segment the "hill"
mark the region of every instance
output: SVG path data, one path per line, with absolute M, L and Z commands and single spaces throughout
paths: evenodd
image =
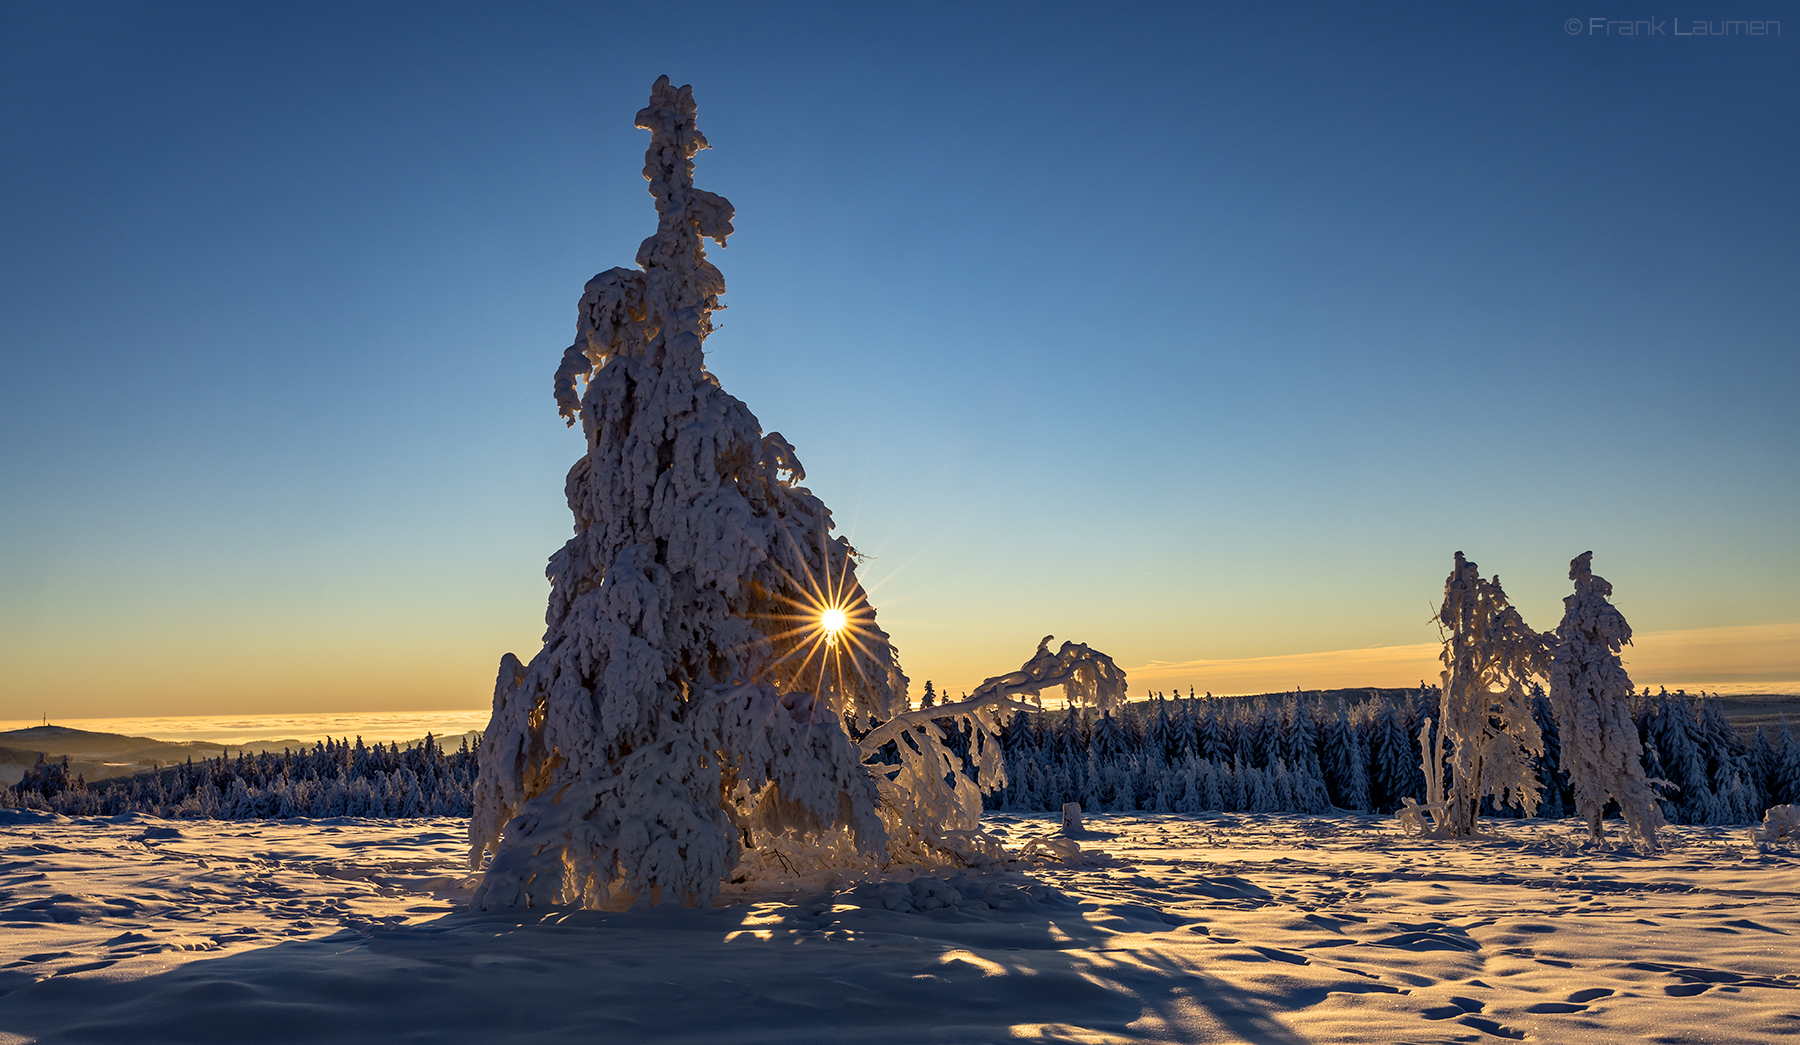
M 86 731 L 52 724 L 8 731 L 0 731 L 0 784 L 16 784 L 41 754 L 51 760 L 69 756 L 71 773 L 83 776 L 90 782 L 136 773 L 193 759 L 214 757 L 227 752 L 310 748 L 311 743 L 291 738 L 265 740 L 229 745 L 206 741 L 166 741 L 145 737 Z

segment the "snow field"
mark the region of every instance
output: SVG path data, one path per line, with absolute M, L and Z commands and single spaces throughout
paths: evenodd
M 0 1042 L 417 1041 L 888 1042 L 1187 1042 L 1770 1041 L 1800 1032 L 1800 853 L 1793 845 L 1756 846 L 1747 828 L 1670 827 L 1661 855 L 1583 845 L 1572 821 L 1484 821 L 1500 840 L 1448 843 L 1403 837 L 1393 819 L 1357 816 L 1088 814 L 1080 841 L 1093 866 L 1043 864 L 987 873 L 919 868 L 890 881 L 758 880 L 729 886 L 713 910 L 470 912 L 464 820 L 228 822 L 66 818 L 12 811 L 0 828 Z M 1059 826 L 1052 815 L 988 814 L 983 823 L 1015 848 Z

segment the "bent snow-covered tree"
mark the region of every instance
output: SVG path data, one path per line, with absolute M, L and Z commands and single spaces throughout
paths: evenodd
M 733 232 L 730 202 L 693 185 L 693 157 L 708 144 L 696 127 L 693 92 L 662 77 L 635 122 L 651 134 L 644 171 L 659 219 L 632 269 L 614 268 L 591 279 L 579 302 L 576 338 L 555 373 L 555 399 L 568 424 L 580 424 L 588 447 L 565 481 L 576 535 L 550 559 L 545 644 L 527 665 L 503 656 L 474 796 L 470 862 L 486 869 L 474 900 L 482 908 L 550 904 L 707 903 L 749 851 L 801 853 L 817 865 L 947 856 L 962 852 L 956 833 L 975 829 L 965 783 L 951 773 L 930 729 L 907 717 L 906 677 L 857 577 L 854 553 L 821 501 L 800 484 L 805 474 L 791 444 L 770 431 L 705 368 L 703 345 L 725 283 L 703 248 Z M 1123 698 L 1123 676 L 1104 656 L 1067 644 L 1020 687 L 1072 681 L 1071 696 L 1095 704 Z M 1013 699 L 1002 685 L 979 701 L 934 709 L 937 717 L 963 717 L 991 735 L 988 709 Z M 899 751 L 900 765 L 867 765 L 870 747 L 851 738 L 882 721 Z M 997 766 L 984 789 L 1004 783 Z
M 1516 802 L 1530 816 L 1537 808 L 1542 787 L 1530 757 L 1543 753 L 1542 735 L 1531 712 L 1530 683 L 1544 675 L 1548 663 L 1545 636 L 1531 630 L 1508 601 L 1498 579 L 1482 580 L 1478 568 L 1458 551 L 1438 618 L 1444 637 L 1440 715 L 1434 737 L 1429 717 L 1419 735 L 1427 797 L 1423 805 L 1408 797 L 1399 815 L 1410 828 L 1442 837 L 1474 835 L 1482 798 Z M 1452 779 L 1447 792 L 1443 783 L 1446 758 Z
M 876 766 L 885 811 L 898 830 L 890 848 L 898 855 L 927 858 L 933 850 L 963 856 L 999 854 L 996 845 L 978 833 L 983 793 L 998 790 L 1008 784 L 1000 738 L 1004 722 L 1014 712 L 1042 710 L 1041 692 L 1059 686 L 1070 704 L 1107 712 L 1123 708 L 1126 691 L 1125 675 L 1109 657 L 1082 644 L 1065 642 L 1055 654 L 1048 649 L 1052 636 L 1044 636 L 1033 656 L 1017 671 L 989 678 L 962 700 L 900 713 L 869 731 L 861 740 L 861 750 L 872 758 L 891 742 L 902 756 L 899 765 Z M 946 746 L 945 723 L 969 730 L 970 753 L 979 783 L 961 772 L 961 759 Z
M 1601 819 L 1609 799 L 1617 800 L 1634 842 L 1651 851 L 1658 847 L 1657 830 L 1666 824 L 1642 762 L 1643 748 L 1629 706 L 1633 686 L 1620 661 L 1621 646 L 1630 642 L 1631 630 L 1623 615 L 1608 601 L 1612 585 L 1591 572 L 1591 550 L 1571 561 L 1569 574 L 1576 592 L 1564 599 L 1565 615 L 1556 633 L 1556 644 L 1549 670 L 1549 693 L 1562 740 L 1561 763 L 1570 778 L 1578 814 L 1587 821 L 1592 837 L 1601 836 Z

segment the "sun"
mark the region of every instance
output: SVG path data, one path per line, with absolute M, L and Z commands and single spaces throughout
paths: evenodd
M 780 563 L 774 565 L 784 583 L 756 594 L 774 604 L 756 608 L 753 614 L 768 623 L 759 628 L 767 636 L 771 658 L 755 670 L 753 681 L 767 680 L 776 687 L 828 694 L 830 703 L 859 701 L 869 694 L 884 692 L 868 671 L 891 660 L 886 634 L 875 626 L 873 609 L 862 586 L 851 570 L 858 554 L 840 539 L 836 548 L 821 529 L 818 557 L 807 556 L 788 533 L 798 569 L 791 573 Z

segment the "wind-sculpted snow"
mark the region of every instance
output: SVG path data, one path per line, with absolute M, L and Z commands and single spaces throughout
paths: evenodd
M 1788 841 L 1800 844 L 1800 807 L 1785 804 L 1769 808 L 1765 813 L 1763 822 L 1757 833 L 1758 840 L 1764 842 L 1775 842 Z
M 233 822 L 86 819 L 0 810 L 0 1042 L 163 1042 L 329 1041 L 349 1045 L 411 1041 L 878 1043 L 1039 1041 L 1307 1045 L 1468 1041 L 1761 1043 L 1792 1040 L 1800 986 L 1791 943 L 1800 933 L 1800 851 L 1794 841 L 1758 842 L 1747 828 L 1672 826 L 1663 852 L 1593 844 L 1578 821 L 1483 822 L 1480 839 L 1408 838 L 1392 818 L 1371 816 L 1087 814 L 1080 847 L 1096 860 L 1013 863 L 984 870 L 895 869 L 887 874 L 806 873 L 726 884 L 711 907 L 604 911 L 471 909 L 458 820 Z M 989 814 L 980 826 L 1014 852 L 1057 834 L 1057 816 Z
M 1555 652 L 1549 669 L 1549 692 L 1563 739 L 1562 764 L 1572 784 L 1577 813 L 1586 820 L 1595 837 L 1601 833 L 1601 819 L 1609 801 L 1616 801 L 1637 843 L 1652 849 L 1657 846 L 1657 830 L 1666 823 L 1642 764 L 1643 748 L 1629 708 L 1633 688 L 1618 656 L 1623 645 L 1630 642 L 1631 630 L 1623 615 L 1608 601 L 1612 585 L 1591 572 L 1591 550 L 1572 560 L 1569 574 L 1576 591 L 1564 599 L 1565 615 L 1557 631 Z

